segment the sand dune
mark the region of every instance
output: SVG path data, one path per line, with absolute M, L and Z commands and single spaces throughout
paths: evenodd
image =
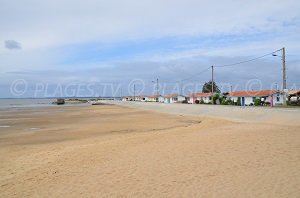
M 143 110 L 117 106 L 89 106 L 40 109 L 38 114 L 30 114 L 32 110 L 19 117 L 31 119 L 25 119 L 5 121 L 5 125 L 11 125 L 15 126 L 0 130 L 0 197 L 6 197 L 184 197 L 299 197 L 300 193 L 300 130 L 299 126 L 294 125 L 288 126 L 275 124 L 235 122 L 228 120 L 198 116 L 171 115 Z M 13 118 L 18 117 L 13 113 L 5 118 Z

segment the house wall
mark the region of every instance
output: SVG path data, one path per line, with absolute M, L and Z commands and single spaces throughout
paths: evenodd
M 254 105 L 253 97 L 244 97 L 245 99 L 245 105 L 249 105 L 253 104 Z
M 159 102 L 163 103 L 164 101 L 164 97 L 159 96 L 161 97 L 158 98 L 158 102 Z
M 135 101 L 141 101 L 142 99 L 143 98 L 137 97 L 135 97 Z
M 245 101 L 245 105 L 250 105 L 251 103 L 254 104 L 253 97 L 245 96 L 244 95 Z M 235 102 L 237 102 L 239 97 L 233 96 L 227 98 L 230 99 Z M 240 97 L 241 99 L 241 104 L 242 102 L 242 97 Z
M 177 102 L 181 102 L 185 100 L 186 98 L 183 96 L 178 96 L 177 98 Z
M 208 103 L 213 101 L 209 98 L 211 97 L 202 97 L 197 100 L 199 100 L 203 99 L 204 103 Z
M 163 103 L 164 101 L 164 97 L 161 96 L 157 98 L 149 98 L 148 97 L 148 101 L 151 102 L 157 102 L 157 100 L 158 98 L 158 102 L 159 102 Z
M 165 97 L 163 102 L 166 103 L 175 103 L 184 101 L 186 98 L 183 96 L 175 96 L 177 97 L 166 98 Z M 161 99 L 160 99 L 161 101 L 163 100 Z
M 212 101 L 210 98 L 211 97 L 197 97 L 197 100 L 201 101 L 202 100 L 205 102 L 203 103 L 208 103 Z
M 229 96 L 231 97 L 226 97 L 229 99 L 233 101 L 233 102 L 237 102 L 237 97 L 233 96 Z
M 174 97 L 170 98 L 170 103 L 176 103 L 178 99 L 177 97 Z
M 140 99 L 142 100 L 141 101 L 145 102 L 149 101 L 149 98 L 148 97 L 144 97 Z
M 164 103 L 170 103 L 170 98 L 164 98 Z
M 207 97 L 190 97 L 188 101 L 188 103 L 193 104 L 195 104 L 195 101 L 198 100 L 199 100 L 200 103 L 201 99 L 205 102 L 203 103 L 208 103 L 212 101 L 209 96 Z
M 193 102 L 197 99 L 194 97 L 190 97 L 188 101 L 188 103 L 193 104 L 196 102 Z
M 270 95 L 267 99 L 267 101 L 268 101 L 274 105 L 274 106 L 278 106 L 283 104 L 283 93 L 279 93 L 281 92 L 277 93 L 273 93 L 271 98 L 271 96 Z

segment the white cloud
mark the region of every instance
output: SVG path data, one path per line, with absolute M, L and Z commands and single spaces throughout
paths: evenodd
M 12 0 L 1 3 L 0 14 L 1 35 L 0 39 L 5 40 L 11 38 L 21 41 L 26 49 L 53 46 L 59 46 L 67 44 L 93 41 L 97 40 L 102 42 L 119 40 L 158 37 L 173 35 L 195 35 L 202 34 L 206 35 L 230 33 L 242 33 L 252 31 L 271 31 L 280 26 L 283 22 L 297 17 L 300 4 L 298 0 L 276 1 L 272 0 L 262 1 L 258 0 L 254 1 L 236 1 L 232 0 L 220 1 L 215 0 L 211 1 L 207 1 L 191 0 L 187 1 L 171 0 L 162 1 L 158 0 L 146 1 L 135 0 L 121 1 L 114 0 L 108 1 L 98 1 L 94 0 L 82 1 L 67 0 L 65 1 L 33 1 L 17 1 Z

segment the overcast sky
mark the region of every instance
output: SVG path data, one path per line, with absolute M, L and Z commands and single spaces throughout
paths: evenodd
M 158 77 L 161 94 L 180 92 L 182 87 L 184 94 L 201 90 L 202 84 L 211 79 L 210 66 L 229 64 L 258 57 L 284 47 L 286 48 L 287 80 L 289 89 L 300 89 L 300 0 L 254 0 L 250 1 L 240 0 L 207 1 L 195 0 L 153 0 L 149 1 L 137 0 L 117 1 L 87 0 L 83 1 L 71 0 L 58 1 L 54 0 L 0 0 L 0 76 L 0 97 L 24 97 L 89 96 L 120 94 L 131 94 L 133 84 L 136 84 L 136 91 L 141 94 L 152 94 L 155 90 L 154 82 Z M 270 55 L 258 60 L 236 66 L 215 68 L 215 80 L 225 92 L 232 86 L 235 90 L 282 87 L 282 66 L 280 57 Z M 281 55 L 280 50 L 276 55 Z

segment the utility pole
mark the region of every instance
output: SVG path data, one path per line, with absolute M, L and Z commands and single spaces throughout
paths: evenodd
M 280 57 L 281 57 L 282 61 L 282 65 L 283 69 L 282 69 L 283 71 L 282 76 L 283 74 L 282 78 L 283 77 L 282 83 L 283 99 L 283 105 L 286 105 L 287 91 L 286 75 L 286 67 L 285 52 L 285 47 L 284 47 L 280 49 L 281 53 L 282 53 Z M 275 56 L 279 56 L 273 53 L 272 55 Z M 276 52 L 279 51 L 278 49 Z
M 282 50 L 282 58 L 283 72 L 283 90 L 287 88 L 286 81 L 286 71 L 285 56 L 285 47 L 283 47 Z
M 135 93 L 135 83 L 134 86 L 134 102 L 136 100 Z
M 183 81 L 181 79 L 180 84 L 180 95 L 183 95 Z
M 213 66 L 211 66 L 212 70 L 212 85 L 211 92 L 214 93 L 214 76 L 213 72 L 214 72 Z
M 286 91 L 287 87 L 286 82 L 286 70 L 285 55 L 285 47 L 283 47 L 282 50 L 282 57 L 283 73 L 283 94 L 284 92 L 283 99 L 283 105 L 286 105 Z
M 156 88 L 157 94 L 156 102 L 159 102 L 159 84 L 158 83 L 159 79 L 157 78 L 156 84 Z
M 159 84 L 158 83 L 159 79 L 157 77 L 156 85 L 157 97 L 159 97 Z

